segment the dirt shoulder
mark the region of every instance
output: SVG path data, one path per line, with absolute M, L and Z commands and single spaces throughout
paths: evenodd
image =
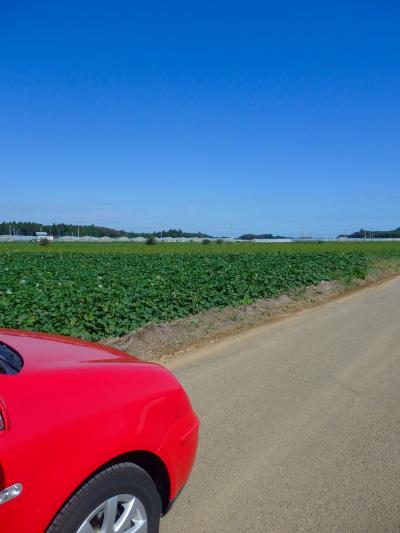
M 192 350 L 267 323 L 278 320 L 305 309 L 323 304 L 333 299 L 347 295 L 367 287 L 382 283 L 400 274 L 399 264 L 376 263 L 366 279 L 346 283 L 339 281 L 328 281 L 273 298 L 260 299 L 249 305 L 244 305 L 233 308 L 217 308 L 163 324 L 150 324 L 124 336 L 105 339 L 103 343 L 137 356 L 144 360 L 164 360 L 185 351 Z

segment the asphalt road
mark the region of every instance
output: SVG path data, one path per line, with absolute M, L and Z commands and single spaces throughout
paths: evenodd
M 379 532 L 400 530 L 400 278 L 385 284 L 301 313 L 277 323 L 265 326 L 200 351 L 179 357 L 169 365 L 187 389 L 202 423 L 198 458 L 191 479 L 170 513 L 162 522 L 161 533 L 180 533 L 287 532 L 298 531 Z

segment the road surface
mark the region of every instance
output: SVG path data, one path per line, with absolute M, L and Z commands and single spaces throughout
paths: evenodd
M 169 365 L 185 386 L 202 423 L 198 459 L 190 481 L 168 516 L 162 520 L 161 533 L 233 533 L 313 531 L 364 532 L 400 531 L 400 278 L 384 284 L 286 319 L 178 358 Z

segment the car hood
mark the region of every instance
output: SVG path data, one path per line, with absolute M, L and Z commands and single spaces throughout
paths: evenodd
M 136 364 L 142 362 L 137 358 L 119 351 L 113 348 L 77 339 L 56 335 L 17 330 L 0 329 L 0 341 L 14 349 L 22 358 L 24 362 L 23 370 L 30 371 L 80 367 L 89 365 L 118 364 Z

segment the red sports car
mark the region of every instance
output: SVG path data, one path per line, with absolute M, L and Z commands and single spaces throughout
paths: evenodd
M 186 393 L 173 374 L 158 364 L 146 363 L 112 348 L 59 336 L 0 329 L 0 533 L 153 533 L 159 530 L 160 515 L 165 514 L 189 477 L 196 453 L 199 424 Z

